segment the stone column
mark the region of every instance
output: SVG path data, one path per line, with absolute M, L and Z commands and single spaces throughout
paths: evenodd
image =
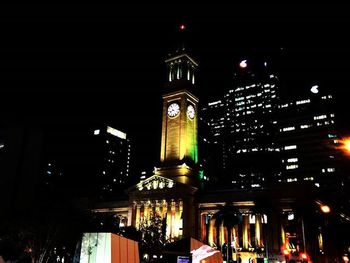
M 178 224 L 179 230 L 178 229 L 179 233 L 178 232 L 179 236 L 183 236 L 183 202 L 181 199 L 179 202 L 179 216 L 178 221 L 179 219 L 178 223 L 179 222 Z
M 161 218 L 162 216 L 160 209 L 160 204 L 158 200 L 154 201 L 156 202 L 155 207 L 155 211 L 156 215 L 160 216 Z
M 136 217 L 135 224 L 135 228 L 138 230 L 140 226 L 140 214 L 141 204 L 137 203 L 136 204 Z
M 150 203 L 146 202 L 144 204 L 144 217 L 143 219 L 145 223 L 146 221 L 148 226 L 149 224 L 149 213 L 150 215 L 149 210 L 149 204 Z
M 256 214 L 255 217 L 255 234 L 256 248 L 262 247 L 263 246 L 262 233 L 262 223 L 261 214 Z
M 208 244 L 212 246 L 213 245 L 215 241 L 214 238 L 215 240 L 215 235 L 214 231 L 215 227 L 215 219 L 212 219 L 211 217 L 209 224 L 210 224 L 209 227 L 208 240 Z
M 168 204 L 166 200 L 163 200 L 162 205 L 162 218 L 165 218 L 167 214 L 168 210 Z
M 207 237 L 208 233 L 207 235 L 206 226 L 206 220 L 207 214 L 205 213 L 201 213 L 200 216 L 200 237 L 202 242 L 206 243 Z
M 170 239 L 171 231 L 171 201 L 167 201 L 166 204 L 166 214 L 167 212 L 166 216 L 167 214 L 166 225 L 166 236 L 169 240 Z
M 242 233 L 243 243 L 243 250 L 247 251 L 249 248 L 249 238 L 250 230 L 249 215 L 243 215 L 243 229 Z
M 223 245 L 225 242 L 225 238 L 224 225 L 222 221 L 219 229 L 219 245 L 222 246 L 223 246 Z
M 176 216 L 176 204 L 174 200 L 172 200 L 171 203 L 171 216 L 170 233 L 170 238 L 173 239 L 174 237 L 175 232 Z

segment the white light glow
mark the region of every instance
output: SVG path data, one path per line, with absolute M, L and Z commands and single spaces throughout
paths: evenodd
M 296 101 L 296 105 L 304 104 L 312 102 L 309 100 L 311 99 L 306 99 L 304 100 Z
M 246 68 L 247 66 L 247 60 L 242 60 L 239 65 L 241 68 Z
M 211 106 L 216 105 L 221 103 L 221 100 L 217 101 L 208 103 L 208 106 Z
M 315 94 L 319 93 L 318 87 L 320 87 L 318 85 L 314 85 L 313 87 L 312 85 L 311 92 Z
M 126 133 L 124 133 L 118 130 L 108 126 L 107 129 L 107 133 L 111 134 L 122 139 L 126 139 Z
M 284 150 L 290 150 L 295 149 L 298 147 L 295 145 L 288 145 L 290 146 L 286 146 L 285 145 Z
M 288 214 L 288 220 L 294 220 L 294 214 L 292 213 L 290 214 Z

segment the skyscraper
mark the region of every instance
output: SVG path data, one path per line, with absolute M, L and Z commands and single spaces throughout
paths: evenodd
M 224 176 L 223 180 L 230 183 L 234 188 L 261 187 L 263 183 L 268 181 L 273 175 L 278 173 L 278 151 L 275 140 L 277 129 L 276 112 L 278 108 L 278 78 L 270 70 L 266 62 L 260 61 L 252 61 L 244 60 L 239 63 L 235 70 L 233 81 L 233 87 L 219 100 L 210 102 L 207 106 L 203 108 L 203 115 L 211 130 L 210 141 L 214 144 L 218 144 L 221 152 L 217 166 L 220 170 L 222 166 Z
M 210 180 L 210 183 L 218 183 L 220 178 L 222 178 L 226 171 L 228 155 L 227 155 L 226 138 L 226 109 L 225 102 L 222 97 L 221 99 L 214 100 L 202 106 L 199 125 L 201 131 L 199 135 L 200 141 L 200 159 L 203 165 L 205 180 Z
M 91 145 L 92 149 L 91 156 L 92 163 L 90 165 L 98 186 L 97 192 L 100 198 L 107 198 L 111 196 L 115 197 L 117 195 L 122 194 L 121 190 L 128 186 L 130 173 L 131 144 L 129 138 L 127 138 L 127 134 L 109 126 L 104 126 L 101 128 L 95 129 L 93 133 L 93 137 Z
M 344 232 L 345 224 L 337 227 L 340 221 L 323 214 L 332 211 L 330 207 L 344 220 L 349 217 L 326 200 L 323 195 L 319 195 L 319 188 L 301 185 L 296 192 L 294 185 L 277 183 L 265 188 L 264 183 L 280 177 L 281 149 L 278 138 L 294 130 L 286 126 L 285 133 L 280 132 L 279 119 L 282 125 L 292 124 L 294 115 L 284 124 L 278 114 L 277 77 L 269 72 L 243 71 L 237 77 L 234 88 L 227 92 L 222 99 L 210 102 L 202 112 L 204 128 L 209 128 L 209 135 L 201 137 L 203 142 L 222 143 L 223 148 L 218 147 L 222 157 L 220 165 L 226 160 L 225 150 L 228 149 L 226 174 L 231 183 L 226 185 L 226 189 L 205 188 L 198 191 L 197 148 L 197 128 L 198 98 L 191 92 L 195 88 L 191 82 L 191 74 L 195 68 L 193 59 L 184 51 L 173 55 L 166 61 L 168 68 L 169 78 L 163 97 L 160 165 L 156 167 L 152 176 L 141 181 L 128 189 L 129 199 L 97 204 L 93 211 L 97 213 L 107 213 L 112 211 L 122 218 L 126 225 L 136 227 L 145 238 L 150 226 L 160 235 L 152 235 L 157 240 L 179 241 L 179 245 L 165 246 L 161 256 L 167 262 L 175 262 L 176 253 L 168 248 L 178 247 L 191 237 L 196 237 L 204 243 L 220 249 L 226 261 L 248 262 L 285 261 L 304 261 L 309 258 L 313 261 L 324 262 L 333 257 L 329 255 L 332 249 L 342 251 L 344 237 L 337 238 Z M 332 115 L 324 118 L 325 113 L 316 110 L 317 115 L 312 114 L 312 119 L 318 127 L 332 121 Z M 335 239 L 329 234 L 330 230 L 337 234 Z M 242 70 L 247 70 L 246 60 L 242 65 Z M 217 154 L 209 151 L 206 157 Z M 148 256 L 155 252 L 143 252 Z M 340 239 L 339 246 L 333 242 Z M 245 189 L 249 187 L 258 189 Z M 153 258 L 158 258 L 158 253 Z
M 321 94 L 315 85 L 312 91 L 301 98 L 282 101 L 279 107 L 280 117 L 278 122 L 279 132 L 279 137 L 278 142 L 281 152 L 281 175 L 278 179 L 279 182 L 289 182 L 287 183 L 308 181 L 314 183 L 317 187 L 328 185 L 331 183 L 336 183 L 336 178 L 339 174 L 339 163 L 340 151 L 336 148 L 339 140 L 335 125 L 335 114 L 333 104 L 333 98 L 331 94 Z

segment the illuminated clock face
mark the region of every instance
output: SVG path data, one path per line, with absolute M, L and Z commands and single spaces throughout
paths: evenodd
M 178 115 L 180 111 L 180 109 L 179 104 L 175 103 L 173 103 L 169 105 L 168 110 L 168 116 L 170 117 L 174 117 Z
M 187 116 L 191 119 L 193 119 L 195 115 L 195 110 L 193 105 L 188 105 L 187 110 Z

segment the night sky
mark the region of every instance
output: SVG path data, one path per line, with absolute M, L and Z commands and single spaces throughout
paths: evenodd
M 227 90 L 232 84 L 232 75 L 235 63 L 244 58 L 254 57 L 265 58 L 280 77 L 282 94 L 306 93 L 313 84 L 319 84 L 321 91 L 328 90 L 336 96 L 341 126 L 346 127 L 348 122 L 346 101 L 348 92 L 349 60 L 349 29 L 350 19 L 347 6 L 313 4 L 295 5 L 204 5 L 200 4 L 146 5 L 120 5 L 107 6 L 83 5 L 2 5 L 0 19 L 1 24 L 0 59 L 1 96 L 0 115 L 3 122 L 23 122 L 39 126 L 54 136 L 60 145 L 71 132 L 78 133 L 90 126 L 103 123 L 126 131 L 133 140 L 135 157 L 140 167 L 153 165 L 158 161 L 161 127 L 161 90 L 166 78 L 164 60 L 179 39 L 178 26 L 182 23 L 186 24 L 188 44 L 190 52 L 200 65 L 198 76 L 199 97 L 203 101 Z

